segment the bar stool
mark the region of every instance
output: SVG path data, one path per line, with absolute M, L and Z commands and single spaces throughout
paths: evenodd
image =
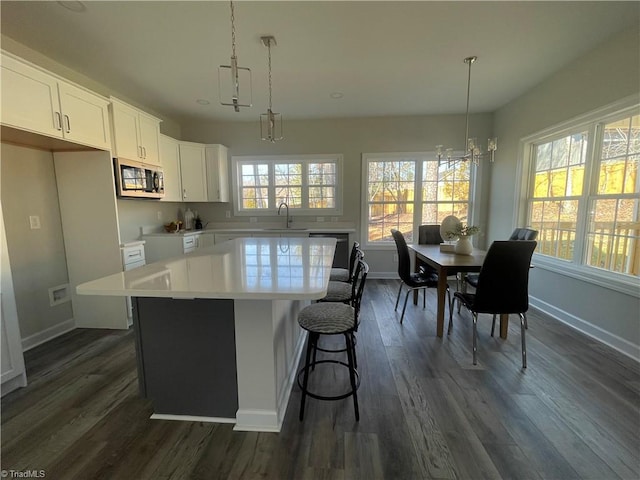
M 319 301 L 326 302 L 341 302 L 343 303 L 350 302 L 356 294 L 355 284 L 353 280 L 356 275 L 355 269 L 353 268 L 358 262 L 364 258 L 364 252 L 356 248 L 355 253 L 354 265 L 349 269 L 353 271 L 349 275 L 348 281 L 335 281 L 330 279 L 327 290 L 327 295 Z
M 359 260 L 355 270 L 354 282 L 356 286 L 356 293 L 352 301 L 348 303 L 332 302 L 321 302 L 312 304 L 302 309 L 298 316 L 299 325 L 308 332 L 308 336 L 305 363 L 298 373 L 297 381 L 302 393 L 299 417 L 301 422 L 304 417 L 305 402 L 307 396 L 321 400 L 333 401 L 343 399 L 352 395 L 356 421 L 359 421 L 359 410 L 357 398 L 357 393 L 360 383 L 360 378 L 356 369 L 356 355 L 354 341 L 354 332 L 357 328 L 359 322 L 358 318 L 362 295 L 369 267 L 363 260 Z M 349 372 L 350 389 L 346 392 L 338 395 L 324 395 L 308 390 L 308 384 L 309 376 L 318 364 L 337 364 L 347 368 Z M 323 335 L 343 335 L 345 340 L 345 349 L 347 356 L 347 362 L 335 359 L 328 359 L 316 360 L 316 354 L 318 349 L 318 340 Z
M 330 277 L 330 281 L 346 282 L 350 283 L 353 279 L 354 269 L 360 253 L 363 257 L 363 253 L 360 248 L 360 244 L 356 241 L 353 245 L 350 255 L 349 262 L 349 269 L 335 267 L 331 269 Z

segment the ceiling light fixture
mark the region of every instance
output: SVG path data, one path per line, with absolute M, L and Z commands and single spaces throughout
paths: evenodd
M 230 65 L 220 65 L 218 69 L 219 83 L 219 95 L 220 103 L 225 106 L 233 106 L 236 113 L 239 112 L 241 107 L 252 107 L 251 86 L 251 69 L 238 66 L 236 53 L 235 34 L 235 18 L 233 1 L 230 1 L 231 19 L 231 28 L 232 54 L 230 58 Z M 248 95 L 241 97 L 240 93 L 242 89 L 244 95 L 246 83 L 248 83 Z M 243 87 L 241 89 L 241 82 Z
M 487 152 L 482 153 L 482 148 L 478 143 L 476 138 L 469 138 L 469 108 L 470 98 L 471 68 L 472 64 L 478 59 L 475 55 L 464 59 L 464 62 L 468 64 L 467 102 L 466 105 L 465 140 L 465 154 L 460 157 L 453 157 L 453 148 L 448 148 L 444 151 L 444 155 L 447 159 L 449 167 L 452 161 L 467 160 L 471 160 L 474 165 L 478 165 L 480 158 L 488 154 L 491 162 L 494 163 L 494 153 L 497 149 L 497 137 L 488 138 Z M 443 156 L 443 145 L 436 145 L 436 153 L 439 163 Z
M 260 120 L 261 140 L 267 140 L 273 143 L 283 139 L 282 130 L 282 115 L 272 111 L 272 80 L 271 57 L 271 46 L 276 44 L 276 39 L 272 36 L 262 36 L 261 40 L 268 50 L 268 72 L 269 98 L 268 109 L 266 113 L 260 114 Z

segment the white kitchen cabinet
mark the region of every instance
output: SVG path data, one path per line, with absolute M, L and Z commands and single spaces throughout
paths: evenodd
M 159 125 L 161 120 L 154 117 L 111 96 L 111 104 L 113 139 L 113 151 L 115 156 L 143 162 L 155 165 L 160 165 L 159 150 Z
M 104 98 L 74 85 L 18 58 L 2 52 L 1 59 L 2 76 L 1 89 L 2 104 L 0 121 L 4 125 L 52 137 L 60 138 L 99 149 L 110 150 L 111 143 L 108 108 L 109 102 Z
M 223 145 L 206 145 L 205 149 L 205 153 L 207 173 L 207 180 L 208 202 L 229 202 L 228 160 L 228 149 Z
M 197 237 L 197 248 L 204 248 L 212 246 L 215 244 L 215 234 L 213 233 L 201 232 Z
M 146 265 L 144 242 L 142 241 L 137 241 L 135 242 L 130 242 L 122 245 L 121 249 L 122 253 L 122 262 L 124 271 L 128 271 Z M 128 324 L 130 327 L 133 322 L 133 314 L 131 297 L 126 297 Z
M 173 138 L 160 134 L 160 152 L 159 156 L 164 175 L 164 190 L 165 194 L 161 201 L 181 202 L 183 198 L 182 190 L 181 175 L 180 159 L 179 142 Z
M 1 260 L 0 305 L 1 309 L 0 322 L 0 342 L 2 395 L 21 387 L 26 386 L 27 382 L 19 325 L 10 265 L 2 213 L 0 208 L 1 246 Z
M 205 156 L 205 145 L 189 142 L 179 142 L 180 162 L 182 190 L 182 200 L 185 202 L 204 202 L 208 201 L 207 188 L 207 172 Z

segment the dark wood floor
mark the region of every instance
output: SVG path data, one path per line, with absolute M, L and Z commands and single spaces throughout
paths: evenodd
M 131 331 L 77 330 L 26 353 L 29 386 L 2 398 L 2 470 L 45 470 L 47 479 L 210 479 L 214 478 L 327 479 L 485 479 L 496 478 L 529 479 L 639 479 L 640 473 L 640 365 L 536 311 L 529 312 L 528 369 L 521 370 L 519 326 L 512 320 L 507 341 L 490 337 L 490 317 L 481 318 L 479 329 L 479 363 L 475 368 L 471 361 L 471 322 L 467 311 L 456 317 L 453 334 L 441 340 L 435 336 L 435 293 L 429 290 L 427 309 L 409 306 L 402 327 L 393 308 L 398 282 L 372 279 L 365 292 L 357 349 L 362 384 L 359 393 L 361 420 L 355 423 L 351 399 L 329 402 L 309 401 L 304 422 L 298 422 L 299 389 L 293 392 L 281 434 L 234 432 L 231 425 L 150 420 L 151 404 L 138 397 L 133 337 Z M 327 388 L 339 381 L 331 371 L 318 372 Z

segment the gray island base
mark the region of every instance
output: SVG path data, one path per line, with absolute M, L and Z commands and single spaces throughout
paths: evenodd
M 235 423 L 235 430 L 280 432 L 305 337 L 296 322 L 298 310 L 309 301 L 267 300 L 191 299 L 179 299 L 135 297 L 134 302 L 134 315 L 140 394 L 152 401 L 155 419 L 188 420 L 224 423 Z

